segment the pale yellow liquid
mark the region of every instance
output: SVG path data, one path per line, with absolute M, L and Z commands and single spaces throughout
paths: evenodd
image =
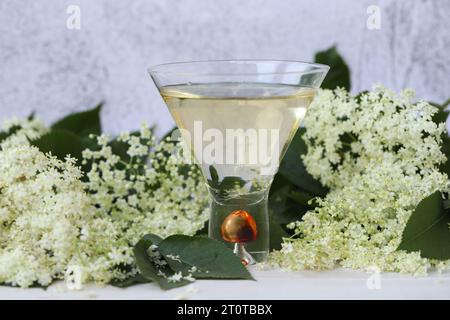
M 201 151 L 194 148 L 192 140 L 200 138 L 194 134 L 194 121 L 201 121 L 203 132 L 208 129 L 217 129 L 225 138 L 227 129 L 265 129 L 269 130 L 274 129 L 279 130 L 278 159 L 272 159 L 278 162 L 282 157 L 306 113 L 308 107 L 312 101 L 315 93 L 314 89 L 290 85 L 255 83 L 214 83 L 212 84 L 191 84 L 167 86 L 160 89 L 162 95 L 178 127 L 188 131 L 192 139 L 190 146 L 197 160 Z M 228 176 L 236 176 L 241 178 L 245 181 L 256 181 L 260 175 L 261 163 L 241 163 L 239 164 L 213 164 L 221 180 Z M 206 178 L 210 178 L 209 169 L 210 163 L 204 163 L 198 161 Z M 249 151 L 245 151 L 244 158 L 249 159 Z M 243 149 L 250 150 L 249 146 L 245 145 Z M 224 155 L 231 150 L 222 150 Z M 271 145 L 274 141 L 267 141 Z M 272 147 L 268 145 L 268 150 Z

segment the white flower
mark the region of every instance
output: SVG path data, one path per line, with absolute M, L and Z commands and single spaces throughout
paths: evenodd
M 171 282 L 178 282 L 182 280 L 183 278 L 183 276 L 181 272 L 177 272 L 175 273 L 171 276 L 167 277 L 168 281 Z
M 36 119 L 23 119 L 12 118 L 14 119 L 7 120 L 3 122 L 0 131 L 3 131 L 9 134 L 7 138 L 0 142 L 0 149 L 10 147 L 22 145 L 28 145 L 30 140 L 34 140 L 37 139 L 44 134 L 49 130 L 42 122 Z
M 439 172 L 438 167 L 446 158 L 440 150 L 441 138 L 445 125 L 437 125 L 431 120 L 436 109 L 426 102 L 413 103 L 411 89 L 398 95 L 379 86 L 371 92 L 362 95 L 359 101 L 341 89 L 333 91 L 325 90 L 320 91 L 310 108 L 305 119 L 306 134 L 304 138 L 309 150 L 302 160 L 309 172 L 332 190 L 324 199 L 319 199 L 319 207 L 303 215 L 303 220 L 289 225 L 296 230 L 297 239 L 286 239 L 280 251 L 272 254 L 272 261 L 286 269 L 328 269 L 338 265 L 358 269 L 365 269 L 370 266 L 377 266 L 380 270 L 422 274 L 437 263 L 421 257 L 418 252 L 410 253 L 396 250 L 401 240 L 403 230 L 413 210 L 421 200 L 436 190 L 448 191 L 448 176 Z M 441 269 L 446 264 L 440 263 Z
M 63 162 L 44 154 L 32 146 L 23 145 L 16 147 L 6 148 L 0 152 L 0 206 L 2 214 L 0 224 L 0 282 L 23 286 L 29 286 L 35 283 L 47 285 L 55 278 L 63 277 L 67 264 L 71 262 L 78 249 L 77 245 L 80 227 L 85 223 L 83 215 L 89 216 L 92 212 L 89 198 L 84 191 L 83 186 L 79 178 L 81 174 L 78 168 L 74 167 L 71 161 Z
M 140 135 L 121 134 L 120 139 L 126 146 L 130 160 L 127 164 L 116 158 L 111 162 L 111 149 L 103 138 L 100 150 L 82 153 L 86 161 L 94 161 L 91 171 L 87 173 L 89 180 L 85 186 L 92 198 L 99 214 L 111 216 L 114 224 L 122 229 L 123 237 L 130 245 L 134 245 L 142 236 L 148 233 L 155 233 L 162 237 L 174 234 L 182 234 L 193 235 L 197 230 L 201 229 L 208 218 L 208 212 L 206 208 L 208 201 L 207 192 L 201 179 L 199 170 L 193 165 L 188 166 L 189 175 L 184 175 L 180 169 L 186 165 L 181 162 L 182 158 L 170 154 L 174 151 L 174 145 L 169 142 L 163 142 L 156 144 L 148 128 L 142 126 Z M 150 162 L 146 163 L 141 163 L 137 161 L 139 157 L 149 155 Z
M 107 283 L 113 280 L 122 280 L 137 273 L 132 248 L 141 237 L 148 233 L 155 233 L 164 237 L 171 234 L 180 233 L 192 235 L 203 226 L 208 217 L 206 192 L 197 169 L 189 167 L 191 174 L 184 176 L 180 169 L 185 165 L 172 156 L 166 158 L 169 151 L 175 147 L 167 142 L 156 144 L 148 129 L 142 128 L 143 138 L 128 134 L 121 134 L 121 141 L 128 145 L 129 163 L 113 153 L 107 136 L 92 137 L 100 146 L 99 150 L 84 150 L 83 155 L 84 163 L 92 163 L 92 168 L 86 175 L 88 182 L 81 182 L 82 174 L 74 158 L 67 157 L 64 162 L 43 153 L 29 144 L 29 139 L 38 135 L 35 124 L 20 122 L 25 129 L 17 131 L 5 140 L 0 149 L 0 282 L 26 287 L 36 284 L 47 286 L 55 279 L 66 278 L 66 282 L 75 288 L 88 281 Z M 151 147 L 149 165 L 137 162 L 137 157 L 147 155 Z M 167 262 L 161 257 L 156 257 L 160 267 Z M 74 275 L 73 270 L 75 265 L 80 272 Z M 9 124 L 4 127 L 9 130 L 13 125 Z

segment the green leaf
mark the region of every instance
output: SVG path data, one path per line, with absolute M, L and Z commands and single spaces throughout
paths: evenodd
M 450 209 L 450 199 L 447 199 L 443 201 L 443 206 L 444 210 Z
M 141 274 L 137 274 L 137 275 L 128 278 L 124 280 L 118 281 L 116 280 L 109 283 L 110 285 L 121 288 L 126 288 L 134 285 L 139 284 L 149 283 L 150 281 L 142 276 Z
M 446 173 L 450 178 L 450 138 L 447 131 L 445 131 L 442 136 L 442 142 L 441 151 L 443 152 L 447 159 L 444 163 L 440 165 L 440 171 Z M 436 124 L 445 123 L 448 117 L 449 111 L 445 110 L 450 103 L 450 99 L 449 99 L 441 105 L 434 103 L 430 102 L 431 105 L 435 106 L 438 110 L 433 116 L 433 120 Z
M 350 71 L 348 66 L 334 46 L 324 51 L 318 52 L 315 56 L 315 62 L 325 64 L 331 67 L 328 73 L 321 86 L 322 88 L 331 89 L 335 89 L 336 87 L 340 87 L 344 88 L 349 92 L 351 87 L 350 80 Z
M 287 186 L 291 186 L 293 185 L 288 179 L 283 176 L 279 174 L 276 174 L 271 185 L 270 192 L 269 196 L 270 196 L 275 193 L 279 190 L 284 188 Z
M 127 153 L 129 146 L 127 143 L 118 140 L 118 137 L 117 137 L 112 140 L 111 140 L 109 144 L 111 148 L 113 154 L 118 155 L 123 161 L 128 163 L 130 161 L 130 157 Z M 140 132 L 138 131 L 134 131 L 130 133 L 130 136 L 140 136 Z
M 154 245 L 158 246 L 163 239 L 157 235 L 153 234 L 147 234 L 141 239 L 143 239 L 150 242 Z
M 51 128 L 53 130 L 66 130 L 71 132 L 76 135 L 83 137 L 89 136 L 89 134 L 93 134 L 97 135 L 101 134 L 100 111 L 101 111 L 102 103 L 100 103 L 94 108 L 90 110 L 78 113 L 70 114 L 72 115 L 67 116 L 53 124 Z
M 167 276 L 171 276 L 175 273 L 168 265 L 159 267 L 156 266 L 150 259 L 147 252 L 148 248 L 152 245 L 156 245 L 159 240 L 157 236 L 151 235 L 147 235 L 138 242 L 133 249 L 134 253 L 135 259 L 136 264 L 140 271 L 143 278 L 149 281 L 153 281 L 157 283 L 161 288 L 165 290 L 174 288 L 186 285 L 191 282 L 182 278 L 180 281 L 174 282 L 169 281 L 168 279 L 160 274 L 160 271 Z
M 192 274 L 195 278 L 242 279 L 253 279 L 247 268 L 243 265 L 240 259 L 224 244 L 218 241 L 206 237 L 196 236 L 174 235 L 167 238 L 160 243 L 158 248 L 161 253 L 174 271 L 180 271 L 187 274 L 194 265 L 199 270 Z M 168 256 L 177 256 L 181 262 L 169 258 Z
M 450 103 L 450 99 L 449 99 L 442 105 L 437 104 L 432 102 L 428 102 L 432 105 L 438 109 L 438 110 L 433 116 L 433 120 L 436 124 L 445 123 L 447 119 L 449 111 L 447 110 L 446 109 L 449 103 Z
M 211 182 L 215 184 L 216 185 L 220 184 L 219 183 L 219 176 L 217 171 L 214 166 L 210 165 L 209 168 L 210 173 L 211 177 Z
M 236 188 L 240 188 L 244 186 L 245 185 L 245 181 L 240 177 L 234 176 L 228 176 L 224 177 L 220 182 L 219 180 L 219 176 L 217 171 L 214 166 L 210 165 L 209 168 L 211 179 L 208 179 L 208 185 L 212 188 L 217 190 L 221 195 L 225 196 L 227 195 L 229 191 L 233 190 Z
M 177 130 L 178 130 L 178 127 L 174 127 L 166 133 L 161 139 L 160 141 L 165 141 L 167 138 L 172 137 L 173 133 Z M 178 138 L 181 135 L 177 135 Z
M 22 127 L 14 125 L 7 131 L 0 131 L 0 142 L 1 142 L 12 135 L 16 133 Z
M 279 215 L 286 210 L 288 195 L 291 189 L 291 186 L 288 182 L 287 184 L 282 187 L 281 187 L 274 191 L 271 190 L 269 198 L 269 214 L 275 216 L 278 222 Z
M 320 196 L 322 197 L 326 195 L 328 191 L 321 183 L 313 178 L 307 171 L 301 159 L 301 155 L 306 154 L 307 148 L 305 143 L 302 138 L 305 131 L 305 128 L 300 128 L 296 133 L 282 161 L 277 175 L 281 175 L 282 176 L 296 186 L 313 196 Z
M 1 131 L 0 134 L 0 142 L 1 142 L 10 136 L 10 133 L 9 132 Z
M 302 217 L 308 210 L 312 210 L 314 206 L 307 204 L 306 205 L 301 202 L 298 202 L 299 199 L 290 196 L 294 194 L 303 193 L 299 190 L 291 190 L 297 188 L 292 185 L 285 185 L 284 187 L 274 192 L 271 192 L 269 199 L 269 214 L 273 216 L 276 221 L 281 225 L 285 225 L 294 221 L 299 221 Z
M 240 177 L 234 176 L 226 176 L 221 182 L 219 186 L 219 189 L 222 190 L 232 190 L 236 188 L 236 187 L 240 188 L 244 186 L 245 185 L 245 181 Z
M 31 144 L 39 148 L 43 153 L 51 152 L 53 155 L 62 160 L 68 155 L 77 159 L 81 159 L 82 152 L 86 147 L 86 142 L 72 132 L 61 130 L 53 130 L 48 133 L 42 136 L 36 140 L 31 141 Z
M 274 214 L 269 214 L 269 228 L 270 234 L 269 232 L 270 238 L 269 243 L 270 247 L 270 251 L 276 250 L 280 250 L 281 248 L 281 243 L 283 242 L 283 238 L 288 237 L 289 237 L 289 234 L 282 228 L 280 223 L 277 218 Z
M 209 221 L 206 221 L 203 226 L 202 229 L 198 230 L 195 235 L 198 236 L 208 236 L 209 225 Z
M 411 216 L 403 232 L 402 240 L 397 250 L 405 250 L 409 252 L 419 251 L 422 257 L 440 260 L 450 259 L 450 231 L 449 227 L 450 219 L 450 214 L 449 210 L 445 210 L 443 204 L 441 192 L 436 192 L 421 201 Z
M 450 98 L 448 99 L 442 104 L 442 108 L 444 108 L 444 109 L 448 107 L 450 104 Z
M 323 185 L 308 174 L 301 159 L 301 155 L 307 152 L 306 145 L 302 139 L 305 129 L 301 127 L 297 132 L 286 153 L 284 158 L 281 163 L 279 170 L 274 179 L 270 192 L 269 200 L 270 238 L 270 246 L 272 250 L 281 248 L 282 238 L 287 237 L 291 231 L 284 228 L 285 225 L 291 222 L 301 220 L 302 216 L 309 210 L 313 209 L 315 205 L 311 205 L 307 202 L 317 196 L 325 196 L 328 191 Z
M 310 207 L 309 202 L 309 201 L 313 199 L 313 197 L 309 194 L 305 192 L 299 191 L 293 190 L 295 191 L 291 191 L 288 195 L 289 198 L 293 200 L 297 203 L 305 207 Z
M 354 97 L 357 102 L 360 103 L 363 95 L 365 95 L 369 93 L 369 91 L 368 90 L 364 90 L 360 92 Z
M 444 132 L 443 140 L 441 150 L 443 152 L 447 159 L 444 163 L 440 165 L 440 168 L 439 168 L 441 172 L 446 173 L 450 178 L 450 139 L 447 135 L 447 132 Z
M 433 115 L 433 120 L 436 124 L 445 123 L 447 119 L 448 115 L 448 112 L 440 108 L 440 106 L 433 105 L 439 108 L 437 112 Z
M 175 283 L 167 278 L 177 273 L 181 273 L 184 277 L 190 274 L 196 278 L 243 279 L 253 279 L 251 275 L 243 265 L 240 260 L 229 248 L 219 241 L 213 240 L 206 237 L 177 235 L 171 236 L 163 240 L 159 237 L 152 234 L 148 234 L 139 241 L 134 248 L 135 261 L 141 273 L 142 278 L 148 281 L 154 281 L 163 289 L 169 289 L 182 286 L 191 282 L 183 278 Z M 161 256 L 160 260 L 168 262 L 166 264 L 157 266 L 148 254 L 148 248 L 153 245 L 157 246 L 157 251 Z M 134 279 L 130 279 L 130 281 L 120 285 L 132 284 Z M 144 281 L 138 278 L 137 281 Z M 196 270 L 191 269 L 195 266 Z

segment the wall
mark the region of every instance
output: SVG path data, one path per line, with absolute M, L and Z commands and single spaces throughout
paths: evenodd
M 450 97 L 450 1 L 421 1 L 301 0 L 267 1 L 257 0 L 120 1 L 77 0 L 64 1 L 0 0 L 0 121 L 11 116 L 26 116 L 32 111 L 49 123 L 67 113 L 92 107 L 99 101 L 106 101 L 102 114 L 105 131 L 113 133 L 138 127 L 143 118 L 150 123 L 157 123 L 160 133 L 171 127 L 172 121 L 146 72 L 147 66 L 170 61 L 239 58 L 266 58 L 312 60 L 314 52 L 336 44 L 351 67 L 354 92 L 369 88 L 377 81 L 396 90 L 406 87 L 416 88 L 419 97 L 441 102 Z M 379 6 L 381 14 L 381 30 L 370 30 L 366 27 L 367 7 L 372 4 Z M 68 5 L 78 5 L 81 10 L 81 27 L 78 31 L 66 28 Z

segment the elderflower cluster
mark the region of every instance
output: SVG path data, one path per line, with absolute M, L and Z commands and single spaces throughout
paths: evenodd
M 163 237 L 174 234 L 181 234 L 192 235 L 202 228 L 208 217 L 208 211 L 206 207 L 208 202 L 207 193 L 201 180 L 199 170 L 193 165 L 182 164 L 182 157 L 176 152 L 177 146 L 173 142 L 165 141 L 156 144 L 155 139 L 148 128 L 142 127 L 139 135 L 122 134 L 119 138 L 119 142 L 124 144 L 129 161 L 124 161 L 118 156 L 114 154 L 108 138 L 103 135 L 98 137 L 99 151 L 85 150 L 83 156 L 85 162 L 92 161 L 92 169 L 87 173 L 88 181 L 85 186 L 94 202 L 97 211 L 110 216 L 123 233 L 123 237 L 130 245 L 134 245 L 144 234 L 153 233 Z M 143 160 L 148 156 L 148 161 Z
M 304 138 L 309 150 L 303 160 L 309 172 L 332 190 L 324 199 L 318 199 L 319 206 L 314 210 L 307 212 L 301 220 L 288 226 L 295 229 L 295 237 L 285 239 L 281 251 L 273 253 L 272 261 L 284 268 L 292 270 L 309 269 L 330 269 L 337 265 L 358 269 L 376 267 L 380 270 L 420 274 L 424 274 L 432 266 L 444 267 L 449 264 L 422 258 L 419 252 L 409 253 L 397 250 L 405 226 L 414 209 L 421 200 L 436 190 L 448 191 L 448 176 L 439 172 L 438 167 L 446 159 L 440 150 L 441 137 L 444 131 L 444 124 L 437 125 L 431 120 L 436 109 L 426 102 L 412 103 L 413 93 L 408 90 L 398 95 L 382 87 L 377 87 L 371 92 L 362 94 L 359 98 L 352 97 L 342 89 L 333 91 L 321 90 L 309 110 L 305 121 L 306 133 Z
M 9 134 L 4 140 L 0 139 L 0 149 L 5 148 L 22 145 L 28 145 L 30 140 L 34 140 L 38 138 L 48 132 L 48 127 L 43 124 L 40 120 L 34 118 L 22 119 L 12 118 L 14 119 L 7 120 L 2 123 L 0 130 Z
M 320 91 L 310 108 L 304 122 L 307 130 L 304 139 L 308 148 L 308 153 L 303 157 L 303 161 L 309 173 L 326 185 L 332 188 L 341 188 L 349 184 L 357 174 L 362 174 L 370 161 L 381 161 L 387 156 L 393 155 L 397 161 L 401 161 L 406 175 L 413 175 L 418 169 L 423 176 L 434 170 L 437 164 L 445 161 L 445 155 L 440 152 L 441 136 L 445 128 L 444 123 L 437 125 L 431 120 L 436 108 L 426 102 L 413 103 L 414 94 L 413 90 L 406 90 L 398 95 L 380 86 L 376 86 L 373 91 L 363 94 L 358 98 L 352 97 L 343 89 Z
M 123 280 L 137 273 L 133 253 L 133 245 L 146 233 L 155 233 L 163 237 L 174 233 L 193 234 L 204 226 L 208 213 L 206 209 L 207 197 L 197 169 L 180 163 L 181 159 L 174 151 L 177 146 L 170 142 L 156 143 L 148 128 L 142 128 L 139 135 L 121 134 L 118 144 L 124 145 L 129 161 L 125 161 L 119 156 L 120 150 L 113 150 L 108 138 L 104 135 L 97 137 L 98 149 L 85 149 L 83 163 L 92 163 L 92 168 L 84 177 L 74 158 L 67 157 L 63 162 L 29 144 L 48 130 L 38 122 L 31 120 L 7 123 L 3 128 L 7 135 L 3 138 L 0 150 L 0 282 L 16 286 L 27 287 L 34 285 L 47 286 L 55 279 L 63 279 L 75 283 L 75 287 L 90 280 L 99 283 Z
M 23 145 L 3 149 L 0 153 L 0 282 L 26 287 L 36 284 L 44 286 L 49 285 L 53 279 L 63 278 L 68 265 L 77 265 L 86 271 L 83 277 L 96 278 L 95 269 L 104 268 L 102 264 L 96 265 L 92 264 L 92 256 L 106 253 L 112 251 L 109 246 L 105 252 L 102 247 L 105 243 L 102 239 L 86 234 L 91 228 L 98 229 L 97 233 L 104 233 L 103 237 L 110 236 L 108 227 L 95 217 L 89 198 L 80 179 L 82 173 L 75 165 L 75 159 L 69 157 L 63 162 L 41 152 L 35 147 Z M 107 270 L 116 262 L 106 266 Z M 108 256 L 103 260 L 111 260 Z M 109 238 L 107 243 L 113 240 Z

